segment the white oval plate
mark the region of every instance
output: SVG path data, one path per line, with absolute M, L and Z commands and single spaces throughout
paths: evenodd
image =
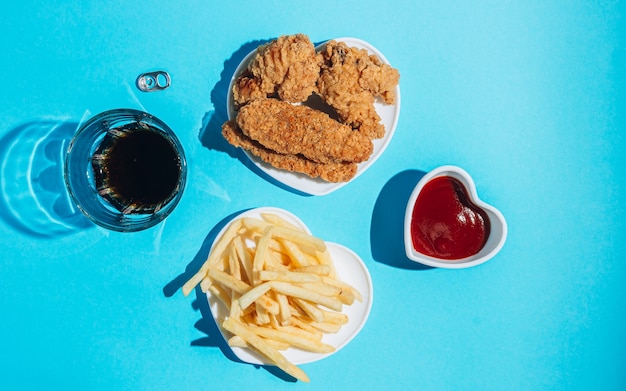
M 304 174 L 296 173 L 278 169 L 264 162 L 254 155 L 244 150 L 245 154 L 258 168 L 277 181 L 291 188 L 307 194 L 320 196 L 328 194 L 344 186 L 350 182 L 329 182 L 317 178 L 312 178 Z M 377 112 L 381 118 L 381 122 L 385 127 L 385 134 L 383 138 L 373 140 L 373 152 L 368 160 L 358 165 L 357 171 L 351 182 L 362 174 L 381 156 L 393 137 L 399 119 L 401 98 L 399 84 L 396 88 L 396 104 L 388 105 L 377 99 L 374 105 Z M 234 73 L 228 89 L 227 102 L 228 118 L 233 119 L 236 115 L 232 93 L 232 87 L 234 82 L 251 60 L 256 52 L 256 48 L 244 58 Z M 371 54 L 378 56 L 384 63 L 390 64 L 381 52 L 369 43 L 359 39 L 346 37 L 333 39 L 337 41 L 345 42 L 349 46 L 367 50 Z M 323 47 L 326 43 L 321 43 L 317 48 Z
M 343 311 L 349 318 L 349 322 L 341 328 L 337 334 L 325 334 L 322 341 L 335 347 L 335 352 L 321 354 L 309 352 L 296 348 L 290 348 L 281 352 L 289 361 L 296 365 L 314 362 L 334 354 L 348 344 L 360 331 L 366 322 L 372 306 L 373 296 L 373 288 L 369 271 L 359 256 L 351 250 L 336 243 L 326 242 L 328 248 L 333 259 L 337 274 L 340 279 L 356 288 L 362 294 L 363 302 L 355 301 L 352 305 L 343 307 Z M 262 213 L 272 213 L 280 216 L 296 226 L 301 227 L 310 234 L 310 230 L 306 226 L 298 217 L 282 209 L 271 207 L 262 207 L 246 211 L 233 218 L 252 217 L 260 218 Z M 212 314 L 223 336 L 227 340 L 233 335 L 222 329 L 221 324 L 228 315 L 228 310 L 218 298 L 207 292 L 207 297 Z M 265 357 L 248 348 L 231 347 L 232 352 L 242 361 L 253 364 L 272 365 Z M 214 243 L 222 236 L 226 228 L 226 225 L 216 236 Z

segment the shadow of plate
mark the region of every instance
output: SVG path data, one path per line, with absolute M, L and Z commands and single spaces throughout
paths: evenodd
M 297 380 L 275 366 L 267 365 L 250 364 L 242 361 L 237 357 L 229 346 L 212 314 L 207 296 L 198 286 L 195 290 L 196 297 L 192 304 L 192 308 L 197 311 L 200 311 L 201 317 L 194 325 L 195 329 L 207 335 L 191 342 L 191 346 L 217 348 L 230 360 L 234 362 L 251 365 L 257 368 L 262 368 L 277 377 L 287 382 L 294 382 Z M 205 238 L 199 250 L 183 272 L 172 280 L 163 289 L 164 297 L 172 297 L 199 270 L 207 259 L 211 248 L 217 236 L 223 228 L 227 225 L 238 215 L 247 209 L 230 214 L 213 227 Z

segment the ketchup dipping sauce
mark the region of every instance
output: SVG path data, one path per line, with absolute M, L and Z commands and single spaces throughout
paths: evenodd
M 476 254 L 483 248 L 489 236 L 490 230 L 490 221 L 485 211 L 477 206 L 472 202 L 464 185 L 457 179 L 447 176 L 440 176 L 432 179 L 425 184 L 418 196 L 413 209 L 410 227 L 410 233 L 414 249 L 423 254 L 445 260 L 456 260 L 466 258 Z

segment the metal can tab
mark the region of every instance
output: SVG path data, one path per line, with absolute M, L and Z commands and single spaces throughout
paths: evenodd
M 170 85 L 171 81 L 170 75 L 164 71 L 156 71 L 152 72 L 148 72 L 140 74 L 137 78 L 136 83 L 138 89 L 145 92 L 151 92 L 163 90 L 167 89 Z

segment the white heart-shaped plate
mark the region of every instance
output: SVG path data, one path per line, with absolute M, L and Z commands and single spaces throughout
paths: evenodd
M 290 348 L 281 352 L 289 361 L 296 365 L 309 363 L 317 361 L 336 353 L 350 342 L 360 331 L 366 323 L 372 306 L 373 296 L 373 288 L 369 271 L 359 256 L 351 250 L 336 243 L 326 242 L 328 248 L 333 260 L 338 277 L 343 281 L 351 285 L 362 294 L 363 302 L 355 301 L 351 306 L 344 306 L 342 312 L 349 317 L 349 322 L 342 327 L 338 333 L 332 334 L 325 334 L 322 341 L 333 346 L 336 351 L 329 353 L 314 353 L 295 348 Z M 299 218 L 289 212 L 282 209 L 271 207 L 260 207 L 243 212 L 233 218 L 252 217 L 261 218 L 261 213 L 273 213 L 283 218 L 296 226 L 300 227 L 310 234 L 311 232 Z M 222 322 L 228 316 L 229 311 L 218 298 L 207 292 L 207 297 L 211 312 L 225 340 L 229 339 L 233 335 L 221 327 Z M 232 352 L 242 361 L 253 364 L 274 365 L 265 358 L 252 349 L 237 347 L 231 347 Z M 223 234 L 226 228 L 225 226 L 216 236 L 214 243 L 216 243 Z
M 263 161 L 251 153 L 244 151 L 249 159 L 261 170 L 277 181 L 291 188 L 306 194 L 319 196 L 328 194 L 344 186 L 350 182 L 328 182 L 318 178 L 312 178 L 303 174 L 277 169 Z M 394 104 L 388 105 L 377 99 L 374 105 L 377 112 L 381 118 L 381 122 L 385 127 L 385 134 L 383 138 L 373 140 L 373 152 L 368 160 L 358 165 L 356 174 L 351 181 L 363 174 L 383 153 L 393 137 L 399 119 L 401 98 L 399 84 L 396 88 L 396 100 Z M 227 107 L 229 120 L 235 118 L 236 114 L 232 91 L 233 83 L 248 65 L 256 53 L 256 48 L 244 58 L 234 73 L 229 86 L 227 98 Z M 379 50 L 367 42 L 356 38 L 345 37 L 333 39 L 337 41 L 344 42 L 349 46 L 367 50 L 371 54 L 378 56 L 383 63 L 390 64 Z M 325 42 L 317 46 L 318 50 L 324 46 Z
M 433 267 L 455 269 L 472 267 L 483 263 L 495 256 L 502 248 L 506 239 L 508 230 L 506 220 L 499 210 L 479 199 L 474 181 L 466 171 L 456 166 L 446 165 L 434 169 L 421 178 L 411 194 L 406 208 L 404 226 L 404 235 L 405 251 L 408 258 L 416 262 Z M 411 223 L 414 207 L 417 199 L 425 184 L 437 177 L 447 176 L 459 180 L 465 187 L 472 202 L 478 207 L 485 211 L 489 219 L 490 225 L 490 231 L 489 236 L 484 246 L 479 252 L 472 256 L 456 260 L 445 260 L 425 255 L 415 250 L 412 243 L 411 234 Z

